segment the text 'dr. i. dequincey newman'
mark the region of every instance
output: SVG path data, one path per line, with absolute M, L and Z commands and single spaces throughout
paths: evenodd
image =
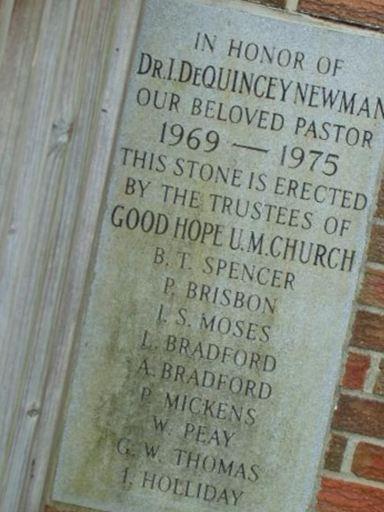
M 92 283 L 80 332 L 79 352 L 70 389 L 53 490 L 54 501 L 110 512 L 225 512 L 304 512 L 312 498 L 351 315 L 382 152 L 384 108 L 382 69 L 383 41 L 379 38 L 263 10 L 245 11 L 240 3 L 224 6 L 199 1 L 149 0 L 145 1 L 118 132 L 106 201 L 103 210 Z

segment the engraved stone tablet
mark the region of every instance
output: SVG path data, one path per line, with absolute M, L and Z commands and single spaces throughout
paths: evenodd
M 343 344 L 347 335 L 382 151 L 384 113 L 382 59 L 384 47 L 381 38 L 356 34 L 244 4 L 224 8 L 221 3 L 178 0 L 147 0 L 145 4 L 119 130 L 85 318 L 81 330 L 80 350 L 70 392 L 53 493 L 54 500 L 108 512 L 189 512 L 193 511 L 304 512 L 311 500 L 340 368 Z

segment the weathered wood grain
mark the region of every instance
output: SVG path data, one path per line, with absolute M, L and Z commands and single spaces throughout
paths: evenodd
M 0 361 L 0 409 L 2 416 L 0 436 L 0 511 L 36 512 L 41 509 L 52 449 L 62 408 L 62 398 L 72 352 L 75 329 L 78 320 L 107 174 L 117 120 L 120 109 L 140 4 L 139 0 L 67 0 L 25 0 L 0 4 L 2 14 L 0 44 L 0 82 L 2 118 L 0 137 L 1 172 L 0 213 L 1 330 Z

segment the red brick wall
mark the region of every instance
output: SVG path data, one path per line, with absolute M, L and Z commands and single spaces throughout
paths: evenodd
M 372 230 L 364 279 L 358 298 L 358 307 L 344 371 L 340 384 L 340 396 L 333 418 L 331 431 L 324 463 L 324 470 L 321 488 L 318 494 L 318 512 L 384 512 L 384 264 L 384 186 L 382 188 Z
M 366 268 L 362 286 L 358 296 L 358 303 L 353 332 L 345 362 L 344 372 L 340 384 L 340 396 L 334 415 L 325 458 L 322 478 L 317 500 L 317 512 L 384 512 L 384 181 L 383 179 L 374 221 L 371 230 L 371 235 Z M 299 0 L 297 11 L 339 22 L 360 25 L 369 29 L 384 31 L 384 0 Z M 290 9 L 295 6 L 295 0 L 286 0 Z
M 321 484 L 317 499 L 317 512 L 384 512 L 384 179 L 380 191 L 374 222 L 372 227 L 366 268 L 362 286 L 358 296 L 357 312 L 344 369 L 340 384 L 340 395 L 333 419 L 324 462 Z M 299 12 L 337 22 L 359 25 L 369 30 L 384 31 L 384 0 L 297 0 L 284 0 L 291 11 L 296 5 Z

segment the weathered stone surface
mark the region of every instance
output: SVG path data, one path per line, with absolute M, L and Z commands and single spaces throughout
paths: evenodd
M 80 349 L 70 396 L 53 495 L 54 500 L 110 512 L 190 512 L 194 511 L 293 512 L 306 510 L 311 499 L 334 394 L 359 270 L 366 243 L 366 230 L 382 150 L 383 134 L 381 119 L 381 40 L 330 29 L 253 6 L 231 8 L 174 0 L 147 0 L 120 126 L 105 206 L 91 288 L 81 331 Z

